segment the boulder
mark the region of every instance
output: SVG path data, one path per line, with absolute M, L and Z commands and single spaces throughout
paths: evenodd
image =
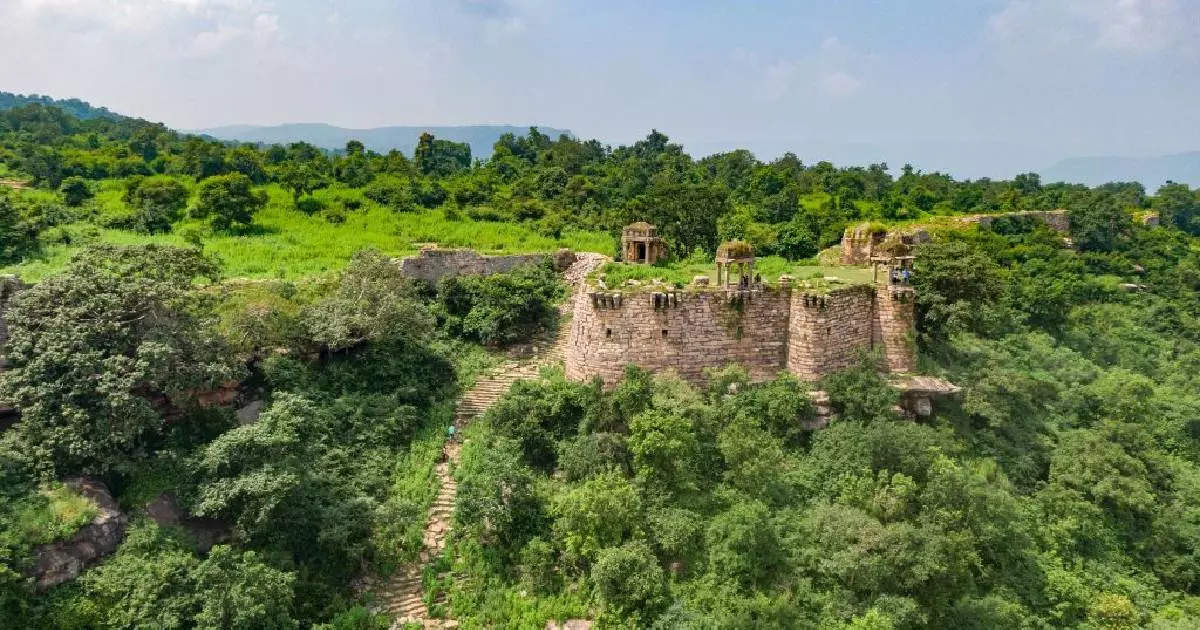
M 85 569 L 104 557 L 114 552 L 123 539 L 128 521 L 127 516 L 122 513 L 104 483 L 88 478 L 67 479 L 64 483 L 95 503 L 99 512 L 92 521 L 78 530 L 69 540 L 39 545 L 35 550 L 36 561 L 32 572 L 38 589 L 43 590 L 74 579 Z
M 174 493 L 164 492 L 152 499 L 145 507 L 146 514 L 160 527 L 177 527 L 182 529 L 194 538 L 196 551 L 206 554 L 214 545 L 229 539 L 231 530 L 227 524 L 217 519 L 193 517 L 180 507 Z
M 561 272 L 566 270 L 576 262 L 577 258 L 574 252 L 569 249 L 563 248 L 556 251 L 552 256 L 552 261 L 555 269 Z
M 251 401 L 237 410 L 236 417 L 239 425 L 247 425 L 256 422 L 264 406 L 264 401 L 260 399 L 256 399 Z

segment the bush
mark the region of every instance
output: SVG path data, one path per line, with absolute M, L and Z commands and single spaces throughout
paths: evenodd
M 486 412 L 485 417 L 500 433 L 517 440 L 521 446 L 525 463 L 543 470 L 553 470 L 555 459 L 555 442 L 574 433 L 591 400 L 591 390 L 586 386 L 568 381 L 559 373 L 550 378 L 534 381 L 519 381 L 513 384 L 509 392 Z
M 295 208 L 301 212 L 309 216 L 315 215 L 316 213 L 320 212 L 326 208 L 326 203 L 322 200 L 312 196 L 297 199 L 295 203 Z
M 407 179 L 386 175 L 378 177 L 364 189 L 363 196 L 377 204 L 391 208 L 397 211 L 408 211 L 413 209 L 415 205 L 413 190 L 413 184 Z
M 235 225 L 247 226 L 252 223 L 254 213 L 266 205 L 267 197 L 264 192 L 253 190 L 251 179 L 239 173 L 211 177 L 201 182 L 197 192 L 197 201 L 193 214 L 198 218 L 210 217 L 214 230 L 228 230 Z
M 81 177 L 73 176 L 65 179 L 60 186 L 60 191 L 63 195 L 64 202 L 69 206 L 78 206 L 94 196 L 88 181 Z
M 638 618 L 642 612 L 646 618 L 653 616 L 653 612 L 663 601 L 666 592 L 663 572 L 648 545 L 641 541 L 634 541 L 618 547 L 605 549 L 599 553 L 591 574 L 598 595 L 606 605 L 630 617 Z
M 490 345 L 502 345 L 527 340 L 539 330 L 552 327 L 557 321 L 558 313 L 554 303 L 565 294 L 565 287 L 548 261 L 538 265 L 529 265 L 510 272 L 483 276 L 448 276 L 439 283 L 435 311 L 444 328 L 451 334 Z

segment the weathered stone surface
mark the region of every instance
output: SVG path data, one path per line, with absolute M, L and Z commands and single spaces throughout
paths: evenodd
M 193 517 L 180 507 L 174 493 L 164 492 L 152 499 L 145 507 L 147 515 L 161 527 L 180 527 L 194 538 L 197 551 L 205 554 L 216 544 L 228 539 L 230 535 L 230 529 L 227 524 L 216 519 Z
M 786 283 L 776 286 L 755 285 L 748 289 L 706 290 L 700 287 L 654 291 L 636 290 L 625 293 L 595 293 L 575 303 L 566 357 L 566 375 L 575 380 L 589 380 L 597 376 L 610 385 L 620 380 L 627 365 L 634 364 L 654 372 L 673 371 L 692 384 L 703 385 L 705 370 L 735 363 L 745 366 L 754 380 L 768 379 L 785 369 L 803 378 L 814 379 L 852 364 L 859 349 L 880 348 L 888 370 L 899 372 L 915 369 L 913 288 L 906 285 L 848 286 L 823 295 L 806 293 Z
M 522 265 L 542 263 L 546 258 L 546 254 L 530 254 L 495 256 L 482 255 L 470 249 L 450 249 L 429 248 L 421 250 L 417 256 L 401 259 L 399 263 L 402 273 L 413 279 L 424 281 L 432 285 L 437 283 L 442 277 L 454 275 L 488 275 L 510 271 Z M 555 254 L 556 265 L 560 254 Z
M 247 425 L 256 422 L 265 404 L 260 398 L 249 402 L 245 405 L 237 410 L 236 417 L 239 425 Z
M 121 511 L 105 485 L 99 481 L 87 478 L 76 478 L 64 481 L 67 485 L 95 503 L 98 509 L 97 516 L 67 540 L 38 546 L 35 550 L 36 561 L 33 572 L 38 590 L 44 590 L 75 578 L 86 568 L 114 551 L 123 539 L 128 519 Z
M 999 217 L 1028 217 L 1039 220 L 1058 232 L 1065 233 L 1069 232 L 1069 220 L 1065 209 L 1045 211 L 1027 211 L 988 215 L 973 215 L 957 218 L 960 222 L 977 224 L 981 227 L 988 227 Z
M 576 254 L 569 249 L 563 248 L 556 251 L 552 258 L 552 260 L 555 270 L 561 272 L 569 268 L 576 262 L 577 258 Z

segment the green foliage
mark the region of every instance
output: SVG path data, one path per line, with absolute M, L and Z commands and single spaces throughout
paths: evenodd
M 623 613 L 626 619 L 636 622 L 644 614 L 652 613 L 662 603 L 665 592 L 663 572 L 650 549 L 644 542 L 634 541 L 618 547 L 605 549 L 599 553 L 595 564 L 591 571 L 591 579 L 596 585 L 597 593 L 605 605 L 617 612 Z
M 41 228 L 40 221 L 33 217 L 17 202 L 16 195 L 0 188 L 0 262 L 11 262 L 18 259 L 37 248 L 37 235 Z
M 1153 203 L 1153 208 L 1158 212 L 1161 225 L 1172 226 L 1194 236 L 1200 234 L 1200 193 L 1190 190 L 1186 184 L 1170 183 L 1160 188 Z
M 227 231 L 236 226 L 243 228 L 250 225 L 253 221 L 255 213 L 267 204 L 267 196 L 262 191 L 253 191 L 251 179 L 239 173 L 212 177 L 201 182 L 197 189 L 197 200 L 192 214 L 198 218 L 210 218 L 213 228 L 220 231 Z
M 458 488 L 454 518 L 457 525 L 471 533 L 482 543 L 511 547 L 536 531 L 541 519 L 541 509 L 533 490 L 533 472 L 524 465 L 518 444 L 510 440 L 498 437 L 492 440 L 471 440 L 463 447 L 460 462 L 455 472 Z
M 555 498 L 550 510 L 555 517 L 554 531 L 561 540 L 568 557 L 586 564 L 595 561 L 603 548 L 618 546 L 642 533 L 642 502 L 637 489 L 617 472 L 611 471 L 592 477 Z
M 878 359 L 870 354 L 860 353 L 854 365 L 846 369 L 835 372 L 825 377 L 822 382 L 822 387 L 829 395 L 831 404 L 840 419 L 862 423 L 883 422 L 895 419 L 896 415 L 893 409 L 899 402 L 899 395 L 878 372 Z
M 1110 252 L 1126 244 L 1132 229 L 1132 218 L 1125 201 L 1121 196 L 1114 194 L 1096 194 L 1075 202 L 1067 208 L 1071 235 L 1077 247 L 1084 251 Z
M 539 330 L 552 327 L 557 321 L 557 311 L 555 304 L 565 293 L 563 283 L 547 262 L 540 265 L 526 265 L 510 272 L 483 276 L 446 276 L 438 284 L 436 313 L 444 329 L 453 335 L 477 341 L 489 345 L 501 345 L 527 340 Z
M 226 382 L 238 374 L 205 312 L 202 298 L 192 285 L 197 277 L 216 277 L 218 267 L 196 251 L 156 247 L 128 248 L 107 246 L 90 249 L 74 258 L 66 271 L 22 293 L 5 315 L 11 334 L 5 351 L 10 367 L 0 378 L 0 398 L 14 402 L 23 412 L 16 430 L 27 448 L 31 449 L 44 469 L 64 473 L 106 470 L 126 460 L 150 437 L 162 431 L 164 405 L 188 405 L 193 394 Z
M 139 232 L 152 233 L 170 231 L 172 223 L 179 219 L 189 196 L 188 188 L 175 177 L 158 176 L 145 178 L 138 176 L 126 181 L 122 199 L 132 210 L 132 214 L 124 225 Z
M 400 272 L 399 267 L 389 258 L 373 250 L 364 250 L 355 254 L 349 266 L 341 275 L 337 289 L 334 294 L 318 302 L 304 311 L 301 317 L 307 338 L 325 352 L 339 352 L 373 341 L 386 339 L 419 340 L 426 338 L 432 330 L 433 318 L 425 307 L 416 298 L 417 286 Z
M 75 533 L 79 528 L 88 523 L 97 515 L 98 509 L 94 503 L 60 482 L 51 482 L 42 485 L 37 493 L 28 497 L 22 505 L 14 506 L 14 520 L 18 530 L 18 535 L 25 544 L 32 545 L 47 543 L 67 538 Z
M 77 176 L 65 178 L 59 188 L 63 196 L 64 202 L 69 206 L 78 206 L 94 196 L 89 184 L 84 178 Z
M 595 392 L 588 387 L 567 381 L 561 372 L 554 372 L 547 378 L 536 381 L 518 381 L 512 385 L 507 395 L 486 411 L 483 417 L 501 433 L 515 440 L 520 447 L 523 461 L 528 465 L 541 470 L 552 470 L 555 465 L 555 443 L 573 434 L 577 429 L 579 420 L 594 398 Z
M 425 175 L 449 175 L 459 170 L 469 168 L 471 164 L 471 153 L 469 144 L 435 139 L 433 135 L 428 133 L 423 133 L 420 137 L 414 152 L 414 162 L 418 171 Z
M 117 554 L 102 565 L 80 578 L 83 602 L 73 604 L 75 615 L 83 614 L 86 618 L 73 620 L 103 627 L 138 627 L 146 625 L 163 628 L 195 628 L 215 630 L 231 627 L 269 629 L 296 628 L 297 624 L 292 615 L 292 585 L 295 575 L 269 567 L 256 552 L 240 552 L 219 544 L 202 560 L 196 557 L 178 541 L 152 524 L 141 523 L 134 526 Z

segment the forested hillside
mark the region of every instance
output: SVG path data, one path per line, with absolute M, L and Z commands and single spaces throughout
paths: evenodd
M 351 140 L 360 141 L 366 149 L 382 153 L 395 150 L 412 155 L 421 134 L 428 132 L 439 138 L 469 145 L 472 157 L 485 160 L 491 157 L 494 143 L 504 134 L 522 135 L 528 129 L 504 125 L 425 126 L 395 126 L 360 129 L 351 129 L 320 123 L 292 123 L 272 126 L 237 125 L 200 129 L 196 133 L 222 140 L 268 144 L 288 144 L 294 142 L 306 142 L 327 150 L 340 151 Z M 553 137 L 571 133 L 567 130 L 541 128 L 540 131 Z
M 69 99 L 55 99 L 49 96 L 33 94 L 24 95 L 0 91 L 0 111 L 7 110 L 36 103 L 44 105 L 56 107 L 80 119 L 104 118 L 117 119 L 125 117 L 110 111 L 104 107 L 95 107 L 88 103 L 75 98 Z
M 427 513 L 438 499 L 438 465 L 458 396 L 494 369 L 530 365 L 522 354 L 554 337 L 566 288 L 550 264 L 424 286 L 404 277 L 390 258 L 432 242 L 493 252 L 614 251 L 620 227 L 639 220 L 657 225 L 671 252 L 662 274 L 710 262 L 720 241 L 742 238 L 759 254 L 809 264 L 853 225 L 927 224 L 933 238 L 915 251 L 919 371 L 955 382 L 964 390 L 921 423 L 896 415 L 897 395 L 864 354 L 858 365 L 809 384 L 787 376 L 756 384 L 736 365 L 712 373 L 704 389 L 632 368 L 616 388 L 568 381 L 557 368 L 517 383 L 464 429 L 448 543 L 419 580 L 428 614 L 474 628 L 545 628 L 547 620 L 586 619 L 609 628 L 1051 628 L 1180 630 L 1200 625 L 1200 195 L 1186 186 L 1048 184 L 1029 174 L 1007 181 L 963 181 L 906 167 L 894 178 L 883 165 L 841 168 L 784 155 L 767 163 L 742 150 L 693 159 L 656 130 L 629 147 L 530 132 L 500 137 L 491 160 L 475 163 L 467 146 L 424 135 L 412 154 L 372 152 L 354 141 L 336 156 L 305 143 L 260 147 L 210 141 L 130 118 L 79 118 L 38 102 L 0 112 L 0 265 L 34 285 L 8 298 L 0 406 L 19 409 L 0 423 L 0 628 L 387 628 L 369 587 L 420 557 Z M 115 552 L 53 587 L 39 563 L 103 510 L 78 490 L 81 475 L 106 485 L 127 524 Z M 1033 220 L 1009 217 L 982 228 L 937 219 L 960 214 L 1066 208 L 1069 238 Z M 826 391 L 837 417 L 827 429 L 808 431 L 811 389 Z

